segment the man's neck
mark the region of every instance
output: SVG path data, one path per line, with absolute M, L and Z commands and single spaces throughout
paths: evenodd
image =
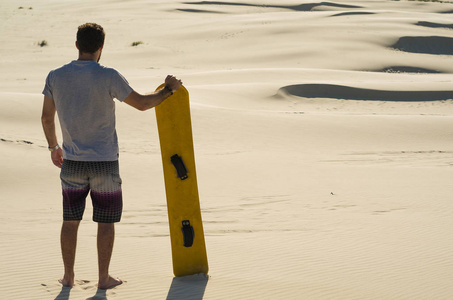
M 100 56 L 98 52 L 93 53 L 89 53 L 79 52 L 79 55 L 78 60 L 85 61 L 93 61 L 98 62 L 98 61 L 100 57 L 98 56 Z

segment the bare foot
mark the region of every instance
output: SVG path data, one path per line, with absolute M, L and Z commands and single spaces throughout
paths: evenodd
M 105 280 L 99 280 L 98 287 L 100 289 L 110 289 L 122 284 L 124 282 L 118 278 L 114 278 L 110 276 Z
M 64 278 L 58 280 L 63 286 L 68 287 L 73 287 L 74 285 L 74 280 L 73 278 L 69 278 L 66 276 L 62 277 Z

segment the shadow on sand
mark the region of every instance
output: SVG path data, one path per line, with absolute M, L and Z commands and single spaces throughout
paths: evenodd
M 69 298 L 72 287 L 67 287 L 63 286 L 62 289 L 59 294 L 55 299 L 56 300 L 68 300 Z
M 276 96 L 277 98 L 281 96 L 288 95 L 306 98 L 329 98 L 334 99 L 357 100 L 393 101 L 436 101 L 453 99 L 453 90 L 413 91 L 406 91 L 380 90 L 359 88 L 347 86 L 328 84 L 299 84 L 297 85 L 291 85 L 280 88 Z
M 403 36 L 393 45 L 391 47 L 398 50 L 406 52 L 415 53 L 437 55 L 453 55 L 453 38 L 449 37 L 441 36 Z M 429 26 L 433 26 L 432 24 Z
M 70 296 L 70 294 L 72 287 L 62 287 L 62 289 L 59 294 L 54 300 L 68 300 Z M 87 298 L 87 300 L 107 300 L 106 294 L 106 290 L 98 289 L 96 293 L 93 297 Z
M 88 298 L 85 300 L 107 300 L 106 294 L 106 290 L 98 289 L 96 293 L 93 297 Z
M 203 299 L 205 291 L 209 278 L 209 276 L 204 274 L 198 274 L 194 275 L 181 277 L 174 277 L 171 284 L 166 300 L 170 300 L 182 299 L 189 300 L 199 300 Z

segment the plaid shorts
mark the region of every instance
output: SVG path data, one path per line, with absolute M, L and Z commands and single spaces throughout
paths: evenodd
M 63 218 L 65 221 L 76 220 L 82 220 L 86 203 L 86 198 L 89 192 L 92 200 L 93 208 L 93 221 L 103 223 L 110 223 L 119 222 L 121 218 L 123 205 L 122 200 L 121 179 L 119 175 L 119 166 L 118 161 L 78 161 L 64 160 L 62 166 L 60 175 L 63 193 Z

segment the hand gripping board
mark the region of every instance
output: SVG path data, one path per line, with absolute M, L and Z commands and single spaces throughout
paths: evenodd
M 182 86 L 179 90 L 155 108 L 162 156 L 170 232 L 174 276 L 178 277 L 201 273 L 208 274 L 208 265 L 204 235 L 199 201 L 192 134 L 189 98 L 187 90 Z M 165 86 L 161 85 L 156 89 L 159 90 Z

